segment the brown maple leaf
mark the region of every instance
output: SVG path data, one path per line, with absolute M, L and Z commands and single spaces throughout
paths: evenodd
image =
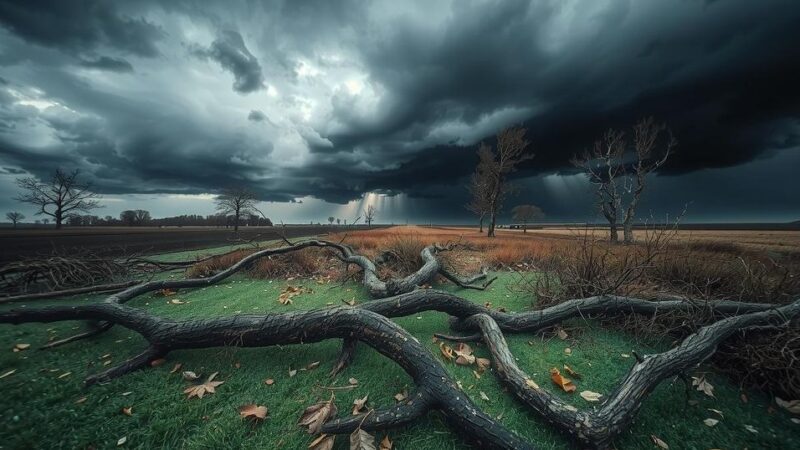
M 331 399 L 327 401 L 317 403 L 306 408 L 298 421 L 298 425 L 306 428 L 309 434 L 318 434 L 322 426 L 322 425 L 337 414 L 337 409 L 334 403 L 334 397 L 331 395 Z
M 251 420 L 257 422 L 266 419 L 268 411 L 266 406 L 261 406 L 254 404 L 248 404 L 240 407 L 238 411 L 239 411 L 240 417 Z
M 191 386 L 183 391 L 188 394 L 187 399 L 191 399 L 192 397 L 196 397 L 201 398 L 207 393 L 211 394 L 215 393 L 215 388 L 224 383 L 223 381 L 213 381 L 218 372 L 214 372 L 216 373 L 211 374 L 205 382 Z

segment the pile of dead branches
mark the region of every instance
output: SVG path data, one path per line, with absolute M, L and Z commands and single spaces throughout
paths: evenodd
M 544 309 L 515 313 L 494 310 L 446 292 L 416 288 L 439 274 L 465 288 L 483 289 L 488 285 L 471 284 L 487 276 L 483 273 L 466 281 L 445 269 L 436 256 L 450 248 L 431 244 L 421 251 L 422 268 L 402 279 L 383 280 L 376 275 L 375 263 L 343 244 L 311 239 L 249 254 L 228 268 L 207 278 L 151 281 L 137 284 L 96 303 L 0 311 L 0 323 L 12 324 L 74 320 L 98 321 L 95 331 L 63 340 L 62 344 L 97 335 L 117 324 L 141 334 L 149 344 L 141 354 L 85 379 L 88 384 L 112 379 L 146 367 L 175 350 L 227 346 L 256 347 L 316 342 L 327 339 L 342 339 L 344 344 L 335 371 L 342 370 L 350 363 L 356 342 L 364 343 L 399 364 L 413 379 L 416 389 L 395 405 L 344 418 L 327 417 L 314 431 L 330 434 L 367 432 L 401 426 L 425 416 L 429 411 L 438 411 L 459 434 L 480 448 L 525 449 L 534 448 L 483 411 L 464 394 L 439 361 L 420 342 L 388 318 L 420 314 L 424 311 L 437 311 L 452 316 L 451 327 L 464 335 L 439 337 L 459 341 L 482 341 L 489 347 L 496 376 L 522 404 L 584 447 L 611 448 L 615 438 L 630 427 L 643 399 L 663 380 L 692 370 L 712 356 L 721 343 L 744 330 L 780 331 L 797 329 L 800 316 L 800 299 L 785 305 L 720 300 L 702 304 L 711 323 L 697 329 L 671 350 L 656 355 L 636 355 L 636 360 L 619 386 L 592 409 L 579 410 L 543 389 L 518 367 L 505 341 L 504 333 L 538 332 L 573 318 L 624 315 L 654 316 L 661 313 L 696 312 L 699 304 L 695 300 L 678 298 L 656 301 L 608 294 L 565 301 Z M 212 319 L 177 320 L 159 317 L 125 303 L 148 292 L 200 287 L 218 283 L 261 259 L 311 248 L 328 249 L 341 262 L 361 267 L 364 283 L 375 300 L 351 307 L 345 306 L 277 314 L 232 316 Z

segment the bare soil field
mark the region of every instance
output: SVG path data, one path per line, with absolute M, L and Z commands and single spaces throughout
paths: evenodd
M 153 254 L 194 249 L 235 243 L 232 229 L 208 227 L 159 228 L 155 227 L 76 227 L 58 230 L 52 229 L 40 229 L 0 230 L 0 265 L 27 257 L 32 257 L 51 254 L 55 251 L 61 254 L 77 251 L 97 253 L 106 256 L 117 256 L 136 253 L 143 254 Z M 246 240 L 255 239 L 274 239 L 278 237 L 278 232 L 285 234 L 288 238 L 316 235 L 329 232 L 337 227 L 310 225 L 288 225 L 284 227 L 242 227 L 239 231 L 239 237 Z

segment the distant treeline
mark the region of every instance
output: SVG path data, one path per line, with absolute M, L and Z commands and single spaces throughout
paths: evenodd
M 109 215 L 102 217 L 94 215 L 73 215 L 67 218 L 66 223 L 70 226 L 168 226 L 172 227 L 191 226 L 208 226 L 227 227 L 235 225 L 236 219 L 234 215 L 217 214 L 204 216 L 195 214 L 161 218 L 152 218 L 148 210 L 126 210 L 121 213 L 118 218 Z M 253 226 L 273 226 L 271 219 L 252 214 L 240 217 L 238 225 Z

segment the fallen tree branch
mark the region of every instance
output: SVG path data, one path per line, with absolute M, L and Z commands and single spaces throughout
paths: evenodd
M 370 417 L 356 416 L 352 420 L 334 421 L 324 431 L 334 433 L 350 433 L 363 421 L 364 429 L 384 429 L 404 424 L 430 410 L 438 410 L 458 433 L 479 448 L 508 449 L 529 449 L 533 448 L 477 407 L 458 387 L 438 360 L 408 332 L 385 317 L 364 309 L 345 307 L 263 315 L 243 315 L 212 319 L 178 321 L 161 318 L 119 303 L 104 302 L 99 304 L 49 307 L 32 310 L 14 310 L 0 313 L 0 323 L 52 322 L 70 320 L 100 320 L 121 325 L 142 335 L 151 344 L 145 351 L 115 367 L 86 378 L 87 385 L 112 379 L 148 366 L 152 360 L 163 357 L 173 350 L 206 348 L 224 346 L 259 347 L 317 342 L 333 338 L 350 338 L 359 340 L 395 362 L 409 374 L 418 388 L 417 393 L 404 404 L 370 413 Z
M 24 301 L 29 301 L 46 299 L 71 296 L 89 293 L 99 293 L 118 292 L 142 282 L 133 280 L 124 282 L 104 284 L 78 288 L 54 291 L 20 295 L 5 297 L 0 297 L 0 304 Z
M 726 318 L 704 327 L 688 337 L 677 347 L 659 354 L 642 356 L 612 393 L 594 410 L 579 410 L 539 387 L 534 380 L 518 367 L 514 358 L 496 321 L 488 314 L 479 314 L 469 318 L 480 327 L 482 336 L 492 356 L 492 362 L 500 379 L 517 398 L 558 429 L 573 436 L 582 444 L 597 448 L 610 448 L 614 438 L 629 428 L 645 397 L 663 380 L 671 376 L 677 375 L 697 366 L 712 356 L 719 344 L 735 332 L 755 326 L 777 328 L 788 325 L 790 321 L 800 317 L 800 299 L 791 304 L 762 311 Z

